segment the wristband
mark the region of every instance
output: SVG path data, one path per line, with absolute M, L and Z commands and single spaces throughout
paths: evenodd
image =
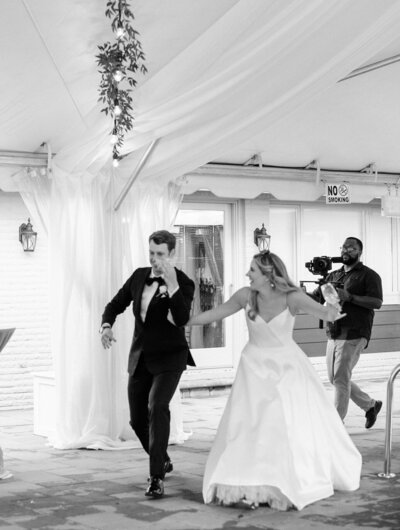
M 102 324 L 99 330 L 100 335 L 104 330 L 105 329 L 110 328 L 111 330 L 111 325 L 106 323 L 104 324 Z

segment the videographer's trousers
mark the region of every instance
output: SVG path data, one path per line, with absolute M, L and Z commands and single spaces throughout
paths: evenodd
M 366 411 L 373 407 L 375 402 L 370 396 L 360 389 L 358 385 L 351 381 L 352 371 L 359 359 L 361 353 L 367 345 L 366 337 L 357 339 L 339 340 L 328 339 L 326 354 L 326 358 L 328 375 L 330 381 L 333 385 L 335 390 L 335 406 L 342 420 L 345 418 L 348 410 L 349 398 L 363 410 Z

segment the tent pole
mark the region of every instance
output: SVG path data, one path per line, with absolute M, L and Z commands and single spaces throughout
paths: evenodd
M 117 211 L 125 198 L 131 187 L 143 168 L 147 160 L 159 139 L 153 140 L 149 146 L 126 184 L 114 204 L 114 210 Z
M 390 65 L 396 62 L 400 61 L 400 54 L 398 54 L 387 58 L 367 65 L 356 69 L 351 72 L 346 76 L 338 81 L 339 82 L 347 80 L 357 76 L 365 74 L 377 69 Z

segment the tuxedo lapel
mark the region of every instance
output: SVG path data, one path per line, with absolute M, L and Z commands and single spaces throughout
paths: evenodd
M 143 269 L 143 273 L 138 279 L 136 283 L 133 287 L 134 288 L 133 299 L 133 311 L 136 319 L 142 320 L 141 317 L 141 306 L 142 296 L 146 280 L 149 276 L 151 271 L 151 267 Z
M 159 303 L 161 299 L 160 298 L 160 297 L 156 295 L 159 294 L 159 287 L 157 287 L 151 299 L 150 299 L 148 307 L 147 306 L 146 318 L 151 311 L 155 304 Z

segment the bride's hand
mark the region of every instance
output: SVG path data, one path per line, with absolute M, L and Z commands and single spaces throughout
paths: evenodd
M 327 303 L 326 305 L 327 311 L 327 315 L 326 320 L 332 322 L 333 322 L 342 318 L 347 315 L 345 313 L 341 313 L 340 310 L 340 306 Z

